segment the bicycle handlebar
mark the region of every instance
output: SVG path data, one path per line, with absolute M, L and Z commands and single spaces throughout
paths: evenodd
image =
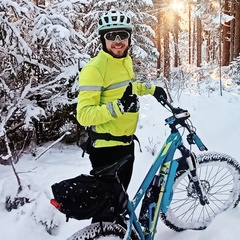
M 166 104 L 170 109 L 173 114 L 177 114 L 185 112 L 189 112 L 186 110 L 182 109 L 178 107 L 178 108 L 173 107 L 173 105 L 162 96 L 160 96 L 160 103 L 165 107 Z
M 184 127 L 188 130 L 189 134 L 187 137 L 187 140 L 189 144 L 196 144 L 200 151 L 208 150 L 206 146 L 203 143 L 194 130 L 193 131 L 194 127 L 193 126 L 188 124 L 186 121 L 190 116 L 189 112 L 186 110 L 179 108 L 174 108 L 172 104 L 162 97 L 161 96 L 160 102 L 163 106 L 167 105 L 171 111 L 173 115 L 165 120 L 166 122 L 166 124 L 170 125 L 172 129 L 175 128 L 176 125 L 179 124 L 183 127 Z

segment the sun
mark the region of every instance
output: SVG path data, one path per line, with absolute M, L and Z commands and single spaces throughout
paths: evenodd
M 182 2 L 180 2 L 177 0 L 173 0 L 173 2 L 171 4 L 171 8 L 176 11 L 181 11 L 183 8 L 184 7 Z

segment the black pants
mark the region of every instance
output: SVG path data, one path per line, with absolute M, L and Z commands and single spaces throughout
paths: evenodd
M 89 156 L 93 169 L 96 168 L 106 165 L 111 164 L 115 162 L 119 159 L 123 157 L 128 154 L 132 154 L 132 159 L 131 159 L 124 165 L 119 174 L 119 178 L 125 189 L 126 191 L 127 189 L 131 179 L 133 167 L 134 159 L 134 145 L 133 141 L 130 145 L 124 146 L 102 147 L 104 148 L 95 148 L 92 146 L 90 147 Z

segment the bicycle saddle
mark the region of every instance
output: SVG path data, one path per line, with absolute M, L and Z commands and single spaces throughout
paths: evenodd
M 117 160 L 117 161 L 112 164 L 103 166 L 104 167 L 95 168 L 90 171 L 90 174 L 96 176 L 110 176 L 115 177 L 116 175 L 116 174 L 123 165 L 133 157 L 131 156 L 133 155 L 129 154 L 125 156 Z

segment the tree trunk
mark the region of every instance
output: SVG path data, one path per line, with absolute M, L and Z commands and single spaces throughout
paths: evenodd
M 234 43 L 234 52 L 233 57 L 235 58 L 239 56 L 240 52 L 240 0 L 236 0 L 235 3 L 235 26 Z
M 230 36 L 230 22 L 225 22 L 222 28 L 223 29 L 222 36 L 222 66 L 227 66 L 229 65 L 230 57 L 230 40 L 229 42 Z M 229 0 L 225 0 L 224 7 L 224 13 L 229 15 L 229 10 L 230 12 L 229 5 Z
M 234 46 L 235 42 L 234 44 L 235 32 L 235 19 L 233 19 L 230 23 L 230 54 L 229 61 L 232 62 L 234 58 Z M 235 16 L 235 0 L 231 0 L 230 13 L 231 16 Z
M 169 38 L 169 31 L 168 26 L 165 20 L 164 23 L 164 32 L 163 30 L 164 48 L 163 50 L 164 54 L 164 77 L 168 80 L 170 80 L 170 55 Z
M 174 67 L 178 67 L 179 65 L 179 57 L 178 42 L 178 31 L 176 27 L 174 29 Z
M 196 47 L 196 21 L 193 21 L 193 28 L 192 37 L 192 41 L 191 45 L 192 43 L 191 51 L 192 49 L 192 55 L 191 57 L 192 61 L 190 62 L 194 63 L 195 61 L 196 49 L 195 45 Z
M 192 35 L 191 31 L 192 33 L 191 24 L 192 24 L 191 17 L 191 6 L 189 3 L 189 7 L 188 11 L 189 9 L 188 16 L 189 25 L 188 40 L 188 63 L 191 64 L 191 33 Z
M 200 67 L 201 66 L 202 58 L 201 60 L 202 56 L 202 52 L 201 54 L 202 48 L 202 42 L 201 29 L 202 31 L 201 26 L 201 21 L 199 17 L 197 19 L 197 67 Z
M 160 24 L 161 20 L 161 16 L 159 12 L 158 15 L 158 23 L 159 23 L 157 27 L 157 49 L 159 53 L 159 56 L 157 62 L 157 68 L 158 74 L 160 74 L 161 64 L 161 28 Z
M 180 63 L 179 46 L 179 28 L 180 30 L 179 24 L 179 20 L 180 18 L 178 13 L 176 12 L 172 13 L 174 14 L 173 31 L 174 50 L 174 67 L 178 67 L 181 63 Z
M 206 31 L 207 40 L 206 43 L 206 57 L 207 59 L 206 60 L 208 64 L 211 60 L 212 54 L 211 36 L 211 35 L 210 31 Z

